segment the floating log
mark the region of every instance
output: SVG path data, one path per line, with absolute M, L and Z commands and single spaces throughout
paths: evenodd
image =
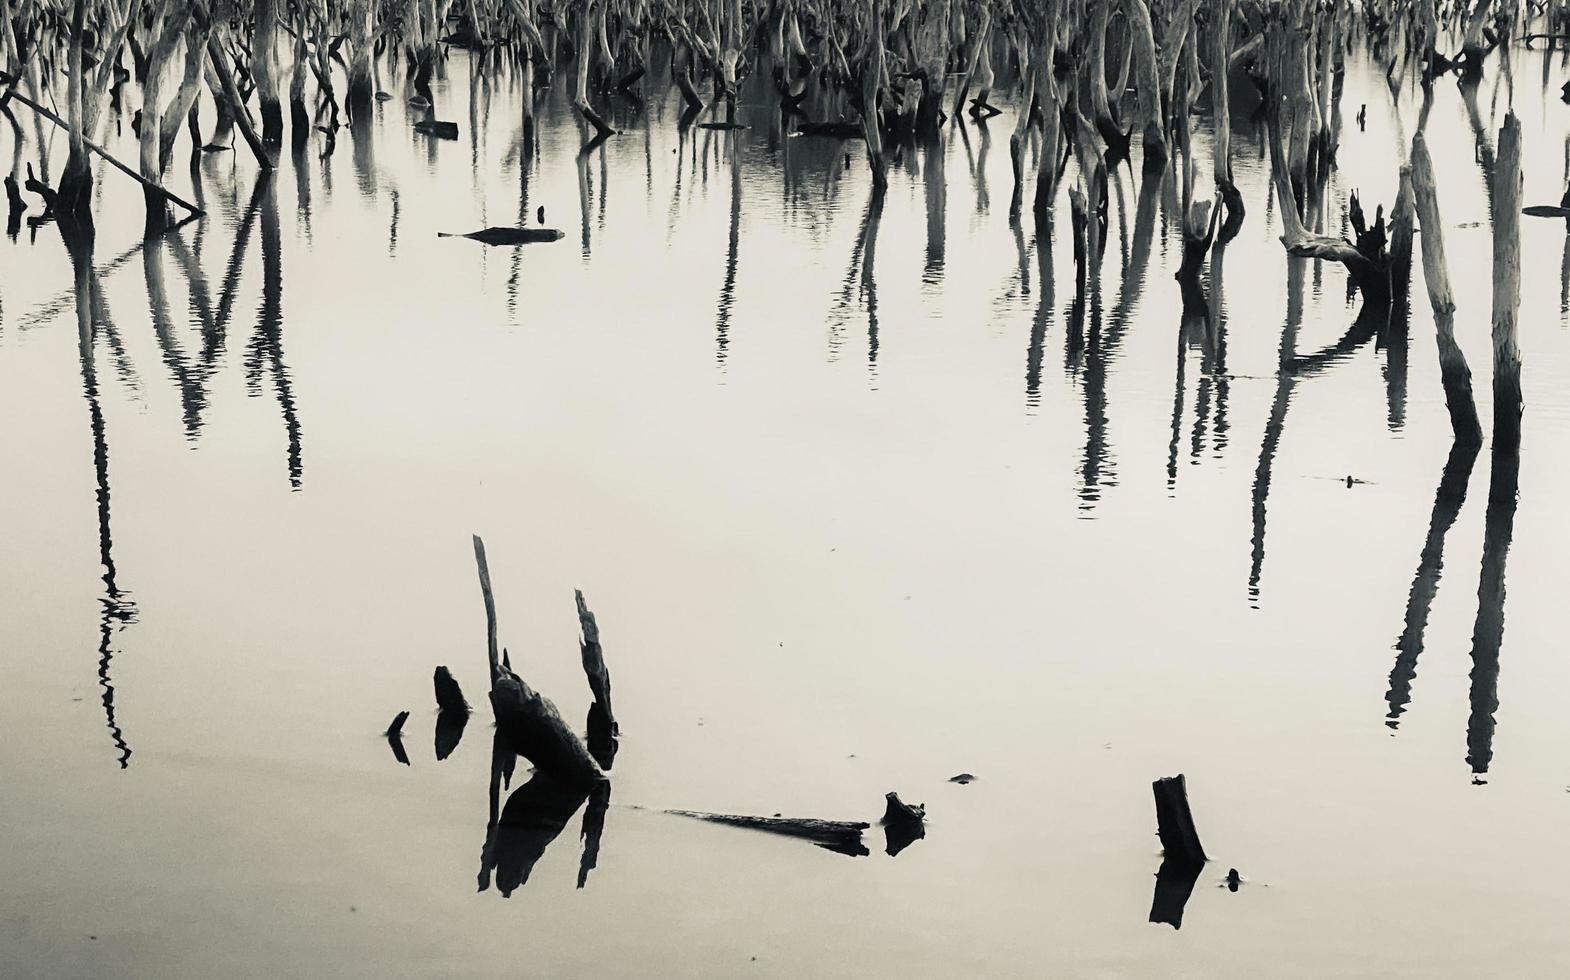
M 975 781 L 977 777 L 969 772 L 963 772 L 949 778 L 948 782 L 963 785 L 967 785 L 971 782 Z
M 668 810 L 663 812 L 699 820 L 806 840 L 822 848 L 851 856 L 864 856 L 870 853 L 862 842 L 862 834 L 870 825 L 865 822 L 832 821 L 809 818 L 764 817 L 721 814 L 682 810 Z
M 600 706 L 612 736 L 619 734 L 619 727 L 616 722 L 611 700 L 611 684 L 599 639 L 599 633 L 595 616 L 588 608 L 581 590 L 575 590 L 575 600 L 581 628 L 580 648 L 583 667 L 596 704 Z
M 443 139 L 454 140 L 458 139 L 458 127 L 455 122 L 435 120 L 419 120 L 414 123 L 412 127 L 415 131 Z
M 461 237 L 477 241 L 489 245 L 515 245 L 553 242 L 563 238 L 564 234 L 561 230 L 548 228 L 524 228 L 490 227 L 469 233 L 438 233 L 438 237 Z
M 467 715 L 472 709 L 464 697 L 458 683 L 446 666 L 438 666 L 434 671 L 433 682 L 436 700 L 442 713 L 455 713 Z
M 1172 777 L 1163 777 L 1152 783 L 1158 821 L 1158 832 L 1167 860 L 1184 862 L 1201 866 L 1208 860 L 1197 834 L 1186 794 L 1186 781 L 1183 773 Z
M 744 130 L 750 128 L 744 124 L 732 121 L 712 121 L 698 124 L 698 128 L 709 130 L 729 131 L 732 130 Z
M 1570 218 L 1570 208 L 1559 206 L 1527 206 L 1521 209 L 1524 215 L 1535 217 L 1562 218 Z

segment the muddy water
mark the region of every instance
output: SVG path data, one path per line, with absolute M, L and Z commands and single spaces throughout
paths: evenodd
M 208 219 L 141 248 L 141 195 L 104 171 L 84 334 L 69 259 L 52 226 L 0 243 L 0 651 L 1 975 L 26 977 L 317 976 L 1562 976 L 1570 964 L 1561 911 L 1570 899 L 1570 718 L 1563 646 L 1570 368 L 1564 227 L 1524 220 L 1521 330 L 1526 407 L 1517 501 L 1488 453 L 1454 461 L 1420 273 L 1407 337 L 1357 335 L 1342 270 L 1284 256 L 1259 133 L 1235 135 L 1236 174 L 1250 212 L 1241 235 L 1211 263 L 1213 320 L 1185 323 L 1173 273 L 1181 256 L 1171 190 L 1122 173 L 1114 185 L 1100 295 L 1076 309 L 1065 198 L 1050 242 L 1008 222 L 1010 114 L 900 158 L 877 220 L 858 147 L 778 136 L 761 92 L 741 106 L 747 132 L 679 131 L 675 97 L 617 114 L 623 132 L 590 154 L 560 102 L 546 109 L 538 158 L 521 172 L 513 90 L 473 85 L 458 53 L 436 104 L 462 131 L 456 143 L 415 135 L 401 94 L 324 160 L 319 141 L 263 183 L 243 154 L 210 154 L 197 172 Z M 448 759 L 435 761 L 431 669 L 450 664 L 473 702 L 485 701 L 484 617 L 469 542 L 484 534 L 511 662 L 577 725 L 590 703 L 576 648 L 575 586 L 599 615 L 623 736 L 598 855 L 581 888 L 580 810 L 507 899 L 481 865 L 491 804 L 492 737 L 483 712 Z M 1429 123 L 1463 343 L 1488 424 L 1490 204 L 1467 104 L 1444 82 Z M 1393 110 L 1378 74 L 1354 61 L 1324 227 L 1339 234 L 1349 192 L 1388 206 L 1416 103 Z M 875 826 L 864 858 L 662 814 L 663 808 L 877 820 L 886 790 L 929 806 L 928 836 L 891 859 Z M 1148 922 L 1158 856 L 1149 781 L 1183 771 L 1211 863 L 1196 883 L 1178 931 Z M 1517 51 L 1513 103 L 1525 126 L 1525 202 L 1557 203 L 1565 180 L 1561 68 Z M 494 249 L 436 234 L 534 222 L 539 206 L 562 242 Z M 1476 99 L 1483 140 L 1493 141 L 1511 94 L 1490 74 Z M 405 708 L 407 768 L 378 734 Z M 175 191 L 198 193 L 177 162 Z

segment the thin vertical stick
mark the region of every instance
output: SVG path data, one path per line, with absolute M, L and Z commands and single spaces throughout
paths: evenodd
M 483 541 L 478 535 L 473 535 L 473 543 L 487 619 L 487 638 L 491 677 L 493 686 L 501 674 L 501 663 L 498 652 L 497 621 L 494 600 Z

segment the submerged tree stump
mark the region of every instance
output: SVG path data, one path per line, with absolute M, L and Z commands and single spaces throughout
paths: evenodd
M 1152 783 L 1158 822 L 1158 832 L 1167 860 L 1175 860 L 1201 866 L 1208 860 L 1197 834 L 1187 797 L 1185 775 L 1160 778 Z

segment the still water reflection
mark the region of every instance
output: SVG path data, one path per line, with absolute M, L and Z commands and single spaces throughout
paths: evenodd
M 493 975 L 518 963 L 506 936 L 527 929 L 530 968 L 551 975 L 1280 975 L 1557 975 L 1570 959 L 1555 912 L 1570 896 L 1563 847 L 1570 674 L 1550 639 L 1561 632 L 1570 377 L 1565 228 L 1543 220 L 1523 226 L 1524 448 L 1490 446 L 1487 503 L 1467 505 L 1481 449 L 1452 445 L 1422 288 L 1388 314 L 1365 309 L 1337 267 L 1283 254 L 1262 133 L 1239 122 L 1235 171 L 1250 213 L 1237 239 L 1213 245 L 1200 282 L 1175 281 L 1183 254 L 1176 182 L 1112 172 L 1101 263 L 1079 263 L 1065 191 L 1039 228 L 995 205 L 1012 190 L 1005 117 L 896 154 L 888 194 L 872 196 L 859 145 L 786 133 L 758 78 L 737 109 L 746 131 L 683 123 L 661 77 L 612 112 L 619 135 L 590 147 L 557 93 L 525 153 L 510 79 L 479 83 L 455 53 L 426 113 L 391 99 L 332 144 L 316 139 L 263 178 L 237 153 L 195 154 L 183 187 L 210 214 L 141 243 L 140 197 L 101 175 L 96 243 L 67 251 L 48 225 L 0 243 L 0 450 L 11 464 L 0 522 L 0 645 L 8 658 L 0 714 L 28 738 L 0 739 L 8 845 L 0 865 L 0 975 L 196 975 L 218 960 L 255 975 Z M 588 708 L 567 591 L 592 589 L 616 680 L 620 740 L 589 710 L 586 742 L 616 787 L 584 792 L 524 771 L 484 723 L 434 713 L 424 679 L 446 662 L 471 690 L 485 675 L 466 536 L 479 529 L 503 546 L 496 582 L 518 613 L 517 669 L 576 719 Z M 1472 95 L 1441 84 L 1429 119 L 1463 348 L 1487 374 L 1490 171 L 1507 95 L 1492 76 Z M 1389 204 L 1419 104 L 1392 106 L 1377 69 L 1352 63 L 1343 108 L 1369 107 L 1368 131 L 1345 131 L 1338 170 L 1304 218 L 1313 230 L 1347 234 L 1349 198 Z M 848 862 L 780 838 L 678 819 L 661 810 L 874 816 L 891 788 L 928 803 L 923 843 Z M 1159 873 L 1147 785 L 1184 770 L 1216 864 Z M 1517 85 L 1514 109 L 1527 123 L 1526 201 L 1559 200 L 1565 127 L 1558 102 Z M 503 249 L 436 235 L 497 225 L 561 228 L 562 242 Z M 477 885 L 513 901 L 477 901 L 468 883 L 479 811 L 487 814 Z M 410 708 L 401 767 L 374 733 Z M 422 118 L 465 120 L 456 143 L 412 131 Z M 1262 886 L 1220 887 L 1228 864 Z

